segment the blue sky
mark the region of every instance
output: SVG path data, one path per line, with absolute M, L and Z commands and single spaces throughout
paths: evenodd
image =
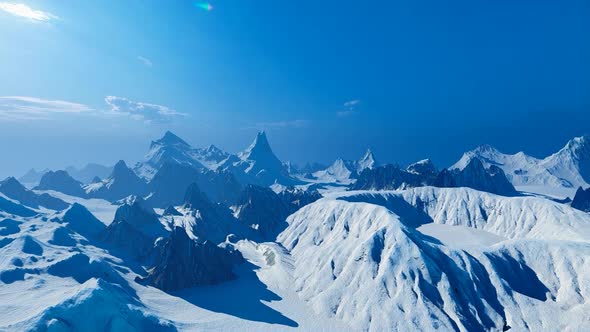
M 307 1 L 273 0 L 211 1 L 214 10 L 208 12 L 189 1 L 50 1 L 0 2 L 0 146 L 4 156 L 0 175 L 21 174 L 30 167 L 61 167 L 96 162 L 111 164 L 120 158 L 134 163 L 146 152 L 150 141 L 169 129 L 196 146 L 214 144 L 233 153 L 247 146 L 258 130 L 265 129 L 276 152 L 283 160 L 329 162 L 337 157 L 356 158 L 369 146 L 382 161 L 404 164 L 430 156 L 439 166 L 448 166 L 466 150 L 487 142 L 507 152 L 524 151 L 541 157 L 563 146 L 570 137 L 590 132 L 590 1 L 393 0 L 389 1 Z

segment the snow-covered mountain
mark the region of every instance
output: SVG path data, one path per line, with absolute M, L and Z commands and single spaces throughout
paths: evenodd
M 376 165 L 377 167 L 377 163 L 374 156 L 372 151 L 369 148 L 365 153 L 356 163 L 356 172 L 360 174 L 363 170 L 368 169 L 373 169 Z
M 293 257 L 295 288 L 303 299 L 319 314 L 344 320 L 358 330 L 466 330 L 471 331 L 508 330 L 553 330 L 565 326 L 586 329 L 590 322 L 578 319 L 589 303 L 585 300 L 590 293 L 588 286 L 590 270 L 579 264 L 586 264 L 590 258 L 590 216 L 542 198 L 511 198 L 497 196 L 465 188 L 441 189 L 425 187 L 397 193 L 351 192 L 322 199 L 301 209 L 288 218 L 289 226 L 278 238 Z M 459 235 L 465 229 L 472 231 L 467 238 Z
M 201 190 L 213 201 L 231 205 L 236 201 L 242 189 L 241 185 L 232 174 L 226 171 L 219 170 L 213 171 L 205 169 L 196 169 L 189 165 L 173 164 L 168 163 L 162 166 L 154 176 L 149 184 L 149 189 L 150 193 L 147 199 L 153 206 L 164 208 L 170 205 L 178 205 L 182 204 L 187 189 L 191 184 L 196 183 Z
M 225 161 L 229 157 L 228 153 L 220 149 L 214 145 L 210 145 L 205 148 L 197 148 L 193 150 L 193 154 L 194 158 L 211 170 L 216 170 L 221 162 Z
M 180 209 L 181 217 L 171 220 L 169 228 L 173 229 L 175 225 L 183 227 L 194 238 L 198 239 L 202 242 L 208 240 L 216 244 L 220 244 L 226 240 L 227 236 L 233 234 L 241 236 L 247 233 L 244 227 L 238 223 L 228 207 L 222 204 L 215 203 L 210 200 L 204 192 L 202 192 L 197 184 L 193 183 L 187 189 L 184 199 L 184 203 Z
M 109 176 L 84 187 L 64 171 L 46 173 L 35 190 L 28 190 L 12 177 L 0 183 L 0 314 L 0 331 L 137 330 L 159 331 L 244 330 L 410 331 L 414 330 L 471 331 L 590 331 L 590 306 L 590 221 L 588 191 L 580 188 L 573 202 L 517 193 L 508 179 L 529 180 L 516 164 L 529 165 L 528 171 L 540 170 L 534 180 L 552 190 L 587 174 L 587 138 L 574 139 L 561 151 L 543 160 L 503 155 L 488 146 L 469 153 L 453 168 L 439 172 L 428 159 L 401 168 L 394 165 L 377 166 L 370 151 L 357 161 L 340 160 L 321 171 L 321 177 L 305 178 L 274 156 L 265 134 L 260 133 L 250 147 L 240 154 L 227 154 L 213 146 L 197 150 L 170 132 L 153 144 L 148 157 L 135 170 L 149 176 L 141 177 L 120 161 Z M 513 168 L 512 178 L 504 173 Z
M 144 161 L 137 164 L 134 169 L 137 174 L 147 179 L 151 179 L 162 166 L 168 163 L 174 164 L 189 165 L 196 168 L 203 168 L 204 166 L 199 161 L 194 158 L 193 149 L 189 144 L 168 130 L 160 140 L 152 141 L 148 153 L 144 156 Z
M 26 172 L 25 174 L 18 178 L 19 181 L 24 184 L 29 188 L 30 188 L 34 187 L 38 185 L 41 179 L 44 174 L 50 171 L 49 169 L 46 169 L 39 171 L 33 168 Z
M 365 170 L 361 173 L 355 183 L 350 186 L 351 190 L 389 190 L 402 189 L 421 186 L 433 185 L 437 177 L 438 173 L 431 161 L 427 159 L 410 165 L 405 170 L 396 165 L 389 164 Z
M 313 172 L 310 179 L 320 182 L 327 183 L 350 184 L 365 170 L 370 170 L 376 167 L 377 163 L 371 150 L 369 148 L 359 160 L 345 160 L 341 158 L 338 159 L 327 168 Z
M 62 170 L 56 171 L 50 171 L 44 174 L 41 179 L 39 185 L 34 188 L 36 190 L 53 190 L 61 192 L 69 195 L 81 197 L 85 197 L 85 192 L 82 187 L 82 183 L 76 180 L 70 176 L 67 172 Z
M 158 261 L 145 278 L 139 278 L 140 282 L 148 284 L 167 292 L 198 286 L 216 284 L 236 278 L 232 270 L 234 266 L 243 262 L 242 254 L 234 250 L 227 250 L 217 246 L 209 241 L 199 242 L 192 240 L 187 234 L 185 228 L 175 227 L 169 237 L 162 246 Z
M 496 194 L 509 196 L 516 195 L 517 191 L 508 179 L 502 169 L 495 165 L 490 165 L 487 169 L 479 158 L 473 158 L 462 168 L 453 168 L 449 170 L 444 170 L 439 173 L 434 183 L 435 186 L 442 187 L 467 187 Z
M 122 159 L 113 167 L 113 170 L 110 176 L 100 182 L 88 184 L 84 187 L 85 193 L 88 197 L 99 198 L 111 201 L 117 201 L 131 195 L 143 196 L 147 193 L 148 189 L 147 183 L 133 172 Z
M 231 173 L 242 185 L 253 184 L 268 186 L 276 182 L 287 185 L 299 183 L 295 178 L 291 177 L 286 167 L 276 156 L 272 150 L 264 132 L 258 133 L 252 144 L 245 150 L 235 155 L 225 152 L 213 145 L 203 148 L 194 148 L 177 136 L 168 131 L 161 139 L 152 142 L 150 148 L 143 161 L 137 164 L 134 169 L 137 174 L 146 179 L 151 180 L 164 165 L 169 164 L 183 165 L 199 170 L 207 170 Z
M 287 187 L 277 193 L 268 187 L 262 187 L 248 184 L 242 193 L 236 205 L 232 208 L 239 223 L 247 227 L 250 231 L 245 234 L 245 237 L 259 241 L 271 241 L 275 240 L 277 235 L 287 226 L 286 218 L 298 209 L 319 199 L 321 196 L 316 190 L 304 190 L 291 187 Z
M 109 175 L 112 171 L 113 167 L 110 167 L 94 163 L 90 163 L 80 169 L 72 166 L 67 167 L 65 170 L 72 178 L 84 184 L 90 183 L 94 177 L 98 177 L 103 178 Z M 38 171 L 34 169 L 31 169 L 18 179 L 21 183 L 30 188 L 37 186 L 44 174 L 50 171 L 49 169 Z
M 322 170 L 326 169 L 328 166 L 321 163 L 313 162 L 307 162 L 306 164 L 301 167 L 297 167 L 293 168 L 295 173 L 299 174 L 305 177 L 310 177 L 312 173 Z
M 513 186 L 508 180 L 501 169 L 494 165 L 489 166 L 487 170 L 478 158 L 472 158 L 466 166 L 461 169 L 455 168 L 438 172 L 430 160 L 426 159 L 412 164 L 405 169 L 400 168 L 399 166 L 390 164 L 363 171 L 358 178 L 349 188 L 352 190 L 392 190 L 426 186 L 449 187 L 468 187 L 487 192 L 504 195 L 516 195 L 517 193 Z
M 13 177 L 10 177 L 0 182 L 0 192 L 10 198 L 19 202 L 23 205 L 36 209 L 40 207 L 55 210 L 63 210 L 69 206 L 66 202 L 45 193 L 41 194 L 37 194 L 34 192 L 25 188 L 20 182 Z
M 107 227 L 79 203 L 64 212 L 37 212 L 32 215 L 6 217 L 6 212 L 0 210 L 0 258 L 0 292 L 0 312 L 13 308 L 20 314 L 0 317 L 0 328 L 6 330 L 37 329 L 42 326 L 90 328 L 77 318 L 83 311 L 97 330 L 115 321 L 119 326 L 150 329 L 178 328 L 182 330 L 197 330 L 223 326 L 232 329 L 270 330 L 296 326 L 307 331 L 329 326 L 339 330 L 458 330 L 481 331 L 509 329 L 522 330 L 588 329 L 590 322 L 580 319 L 588 309 L 590 271 L 586 268 L 590 258 L 590 215 L 542 197 L 503 197 L 467 188 L 443 188 L 423 187 L 394 192 L 356 191 L 334 193 L 303 207 L 287 218 L 286 228 L 278 237 L 279 243 L 257 243 L 246 240 L 230 243 L 218 236 L 219 244 L 206 238 L 212 232 L 220 231 L 214 205 L 196 187 L 187 193 L 186 205 L 178 207 L 179 213 L 159 218 L 142 200 L 128 199 L 118 210 L 113 222 Z M 214 299 L 216 295 L 225 298 L 233 294 L 236 301 L 230 306 Z M 260 295 L 275 293 L 268 305 L 261 305 Z M 256 209 L 258 199 L 251 199 L 249 209 Z M 261 313 L 256 320 L 247 312 Z M 257 208 L 264 213 L 268 206 L 263 204 Z M 175 292 L 170 296 L 157 288 Z M 286 201 L 299 201 L 292 195 Z
M 417 162 L 411 164 L 406 167 L 406 171 L 415 174 L 420 175 L 425 177 L 434 178 L 438 173 L 437 169 L 434 164 L 430 159 L 424 159 Z
M 542 194 L 559 197 L 572 197 L 579 186 L 588 187 L 590 180 L 590 137 L 582 136 L 571 140 L 559 151 L 543 159 L 539 159 L 529 156 L 522 152 L 511 155 L 502 153 L 490 146 L 484 145 L 466 153 L 462 157 L 451 169 L 463 169 L 473 157 L 480 159 L 486 167 L 493 165 L 500 167 L 515 187 L 519 190 Z
M 4 212 L 9 216 L 30 217 L 34 216 L 38 213 L 35 210 L 28 208 L 16 201 L 7 197 L 4 194 L 0 194 L 0 210 Z M 11 233 L 7 230 L 12 227 L 4 219 L 2 226 L 2 231 L 0 231 L 0 235 L 7 235 Z
M 231 172 L 242 184 L 253 184 L 265 186 L 269 186 L 275 183 L 279 183 L 287 185 L 299 183 L 299 181 L 290 176 L 285 166 L 272 151 L 265 132 L 258 132 L 256 137 L 250 146 L 236 156 L 229 156 L 220 166 L 221 169 Z
M 353 170 L 351 170 L 350 164 L 348 165 L 343 159 L 339 158 L 332 164 L 324 170 L 317 171 L 312 174 L 312 178 L 327 183 L 340 183 L 347 184 L 352 182 L 353 174 Z
M 102 237 L 102 241 L 122 252 L 136 259 L 151 259 L 156 253 L 154 244 L 158 238 L 166 236 L 166 230 L 159 220 L 158 216 L 151 207 L 149 207 L 143 199 L 132 196 L 125 200 L 124 204 L 120 206 L 117 210 L 114 218 L 103 233 Z
M 113 167 L 106 166 L 94 163 L 90 163 L 79 169 L 78 168 L 71 166 L 65 169 L 73 178 L 85 184 L 91 183 L 95 177 L 104 178 L 108 176 L 112 173 Z

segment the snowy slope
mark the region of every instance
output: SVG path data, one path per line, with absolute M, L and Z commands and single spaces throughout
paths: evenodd
M 288 219 L 289 226 L 278 238 L 293 255 L 295 268 L 295 289 L 320 314 L 341 319 L 360 329 L 375 330 L 463 330 L 476 331 L 499 330 L 509 326 L 517 330 L 558 330 L 568 326 L 572 330 L 588 328 L 590 323 L 582 313 L 590 307 L 586 300 L 590 294 L 590 271 L 587 266 L 590 259 L 590 219 L 583 213 L 541 198 L 507 198 L 464 188 L 442 189 L 426 187 L 399 192 L 354 192 L 334 194 L 301 209 Z M 474 228 L 475 241 L 452 247 L 443 244 L 450 238 L 436 239 L 437 232 L 427 232 L 431 236 L 427 237 L 414 227 L 433 221 L 438 224 Z
M 296 328 L 303 330 L 348 331 L 349 327 L 342 322 L 316 315 L 290 288 L 289 263 L 283 264 L 279 254 L 271 262 L 268 248 L 281 248 L 273 243 L 262 245 L 243 241 L 239 246 L 250 262 L 241 265 L 234 271 L 237 279 L 218 285 L 192 288 L 169 294 L 150 286 L 143 286 L 135 281 L 135 277 L 148 275 L 138 263 L 113 256 L 109 248 L 78 233 L 56 213 L 28 218 L 13 216 L 8 220 L 4 212 L 0 211 L 0 310 L 0 331 L 40 330 L 45 331 L 160 331 L 173 330 L 188 331 L 217 330 L 262 331 L 290 331 Z M 228 301 L 231 297 L 239 301 Z
M 313 177 L 318 181 L 324 183 L 335 183 L 348 184 L 352 183 L 352 177 L 353 171 L 346 164 L 343 159 L 338 159 L 327 168 L 323 170 L 317 171 L 313 173 Z
M 431 222 L 455 226 L 465 226 L 489 232 L 510 239 L 528 238 L 532 239 L 585 241 L 590 239 L 590 215 L 565 205 L 542 198 L 534 197 L 505 197 L 465 188 L 449 188 L 421 187 L 397 192 L 377 192 L 365 191 L 341 193 L 333 195 L 339 199 L 354 202 L 367 202 L 384 206 L 402 215 L 408 211 L 415 213 L 422 213 L 422 216 L 412 214 L 411 222 L 416 222 L 420 225 Z
M 48 194 L 38 194 L 26 188 L 18 181 L 14 177 L 10 177 L 0 182 L 0 192 L 26 206 L 36 209 L 42 207 L 54 210 L 63 210 L 69 205 L 63 201 Z
M 295 262 L 295 288 L 306 301 L 320 314 L 341 319 L 359 329 L 376 331 L 391 330 L 452 330 L 458 328 L 466 330 L 483 330 L 502 327 L 505 323 L 505 315 L 491 293 L 485 291 L 491 285 L 477 281 L 488 279 L 484 269 L 472 258 L 461 252 L 446 253 L 430 243 L 418 233 L 403 225 L 397 216 L 384 207 L 365 203 L 352 203 L 339 200 L 321 200 L 302 209 L 290 218 L 290 227 L 278 238 L 292 254 Z M 461 296 L 456 290 L 461 287 Z
M 73 205 L 61 212 L 23 207 L 19 202 L 0 193 L 0 313 L 0 330 L 114 330 L 137 331 L 169 330 L 310 331 L 410 331 L 414 330 L 501 331 L 573 331 L 590 329 L 588 316 L 590 289 L 590 214 L 541 197 L 504 197 L 467 188 L 445 188 L 423 187 L 392 191 L 354 191 L 326 193 L 320 200 L 318 194 L 278 185 L 243 196 L 234 210 L 213 202 L 193 184 L 185 196 L 183 205 L 174 207 L 176 213 L 160 217 L 140 199 L 127 199 L 118 207 L 104 200 L 74 197 L 52 191 L 33 191 L 35 195 L 47 193 Z M 276 243 L 241 240 L 249 234 L 243 227 L 281 222 L 292 211 Z M 223 250 L 237 248 L 246 261 L 225 263 Z M 180 232 L 181 238 L 168 235 L 175 227 Z M 207 239 L 220 246 L 202 246 Z M 184 288 L 166 293 L 149 284 L 169 290 Z M 272 208 L 288 207 L 275 214 Z M 250 220 L 240 225 L 240 216 Z

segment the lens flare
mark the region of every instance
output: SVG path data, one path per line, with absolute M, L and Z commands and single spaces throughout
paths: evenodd
M 207 11 L 211 11 L 213 10 L 213 6 L 209 3 L 203 2 L 199 2 L 195 3 L 195 6 L 199 8 Z

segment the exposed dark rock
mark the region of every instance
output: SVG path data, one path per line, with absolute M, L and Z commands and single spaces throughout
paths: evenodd
M 577 191 L 571 204 L 571 206 L 575 208 L 586 212 L 590 212 L 590 188 L 584 190 L 581 186 Z
M 190 238 L 184 228 L 176 227 L 172 232 L 162 247 L 156 264 L 149 272 L 148 277 L 139 280 L 167 292 L 203 285 L 215 284 L 234 279 L 233 266 L 243 262 L 243 258 L 239 252 L 221 248 L 208 241 L 198 242 Z
M 479 159 L 474 158 L 462 169 L 443 170 L 438 176 L 434 185 L 438 187 L 468 187 L 478 190 L 506 196 L 512 196 L 517 195 L 517 191 L 507 178 L 501 168 L 491 165 L 487 170 Z

